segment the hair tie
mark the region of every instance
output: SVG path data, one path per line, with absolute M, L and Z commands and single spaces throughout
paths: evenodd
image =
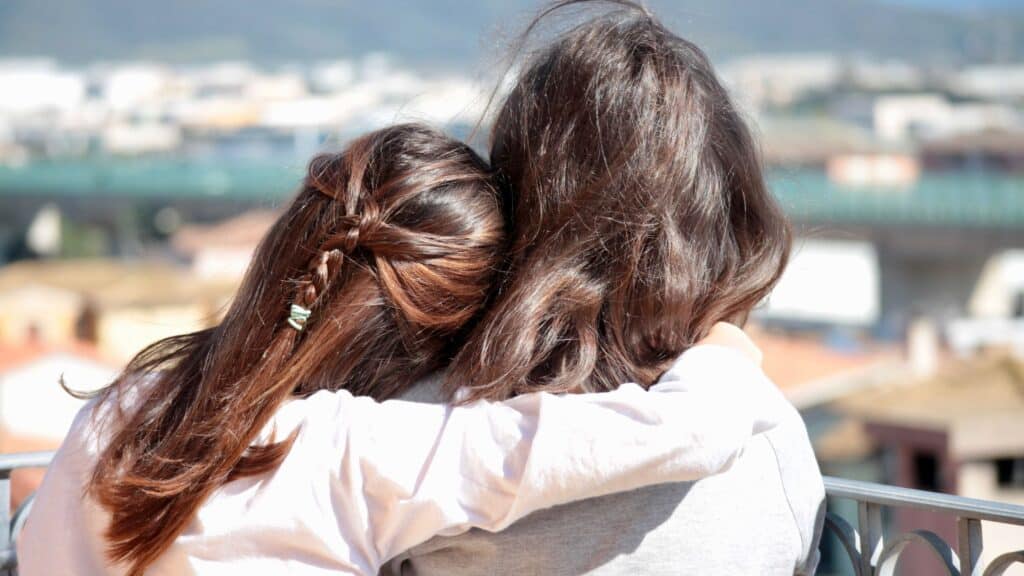
M 287 321 L 290 326 L 296 330 L 301 332 L 311 314 L 310 310 L 297 304 L 292 304 L 290 308 L 290 315 Z

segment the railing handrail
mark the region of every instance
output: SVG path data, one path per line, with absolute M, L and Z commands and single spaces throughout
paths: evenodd
M 1024 506 L 1014 504 L 983 500 L 953 495 L 834 477 L 824 477 L 827 494 L 835 497 L 846 498 L 888 506 L 915 508 L 953 514 L 957 516 L 1024 526 Z
M 1024 550 L 1007 552 L 995 558 L 984 571 L 981 561 L 982 541 L 981 519 L 1024 526 L 1024 506 L 970 498 L 833 477 L 824 477 L 826 493 L 831 497 L 851 499 L 858 503 L 857 529 L 833 512 L 827 512 L 824 527 L 837 537 L 850 558 L 855 575 L 893 575 L 902 550 L 912 543 L 929 547 L 944 561 L 947 575 L 1000 576 L 1013 563 L 1024 563 Z M 25 452 L 0 455 L 0 575 L 15 575 L 17 562 L 14 543 L 31 506 L 32 497 L 27 500 L 12 517 L 8 502 L 2 502 L 9 497 L 10 472 L 19 468 L 46 467 L 52 460 L 55 452 Z M 957 518 L 958 538 L 957 551 L 933 532 L 918 529 L 887 539 L 883 533 L 881 506 L 917 508 L 951 514 Z
M 8 473 L 14 469 L 25 468 L 36 468 L 48 466 L 52 460 L 55 453 L 54 451 L 37 451 L 33 452 L 24 452 L 0 454 L 0 473 Z
M 1024 506 L 1014 504 L 983 500 L 960 496 L 835 477 L 825 476 L 824 481 L 827 494 L 834 497 L 846 498 L 889 506 L 902 506 L 949 513 L 962 517 L 966 517 L 1024 526 Z M 19 468 L 46 467 L 54 456 L 54 451 L 38 451 L 0 454 L 0 474 Z

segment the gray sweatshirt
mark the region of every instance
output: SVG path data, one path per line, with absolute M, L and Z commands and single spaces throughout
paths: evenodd
M 383 567 L 381 576 L 459 576 L 508 574 L 566 576 L 584 574 L 618 576 L 695 574 L 704 575 L 809 575 L 815 572 L 824 511 L 824 491 L 821 476 L 802 420 L 794 408 L 780 426 L 754 438 L 734 465 L 724 473 L 691 483 L 667 484 L 560 506 L 531 514 L 498 534 L 475 530 L 453 537 L 437 537 L 399 555 Z M 409 399 L 428 400 L 431 390 L 420 388 Z

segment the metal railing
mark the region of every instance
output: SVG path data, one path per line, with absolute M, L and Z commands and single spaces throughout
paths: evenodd
M 47 466 L 53 458 L 53 452 L 26 452 L 0 455 L 0 574 L 5 576 L 16 574 L 17 561 L 15 551 L 15 539 L 20 532 L 31 506 L 32 498 L 27 498 L 11 516 L 10 476 L 14 470 L 26 468 L 42 468 Z
M 903 551 L 912 545 L 918 545 L 932 552 L 944 568 L 946 574 L 953 576 L 1000 576 L 1015 563 L 1024 563 L 1024 550 L 1007 551 L 997 556 L 985 567 L 980 560 L 983 544 L 981 520 L 1024 526 L 1024 506 L 1009 504 L 845 479 L 825 477 L 826 492 L 830 497 L 854 500 L 857 504 L 857 529 L 831 511 L 826 513 L 825 530 L 833 533 L 850 559 L 855 576 L 893 576 Z M 957 550 L 931 530 L 919 529 L 887 537 L 883 534 L 882 511 L 885 507 L 918 509 L 946 514 L 957 519 Z
M 950 576 L 1000 576 L 1015 563 L 1024 563 L 1024 549 L 1002 553 L 984 567 L 980 560 L 983 543 L 981 520 L 1024 526 L 1024 506 L 981 500 L 840 478 L 825 477 L 825 486 L 828 497 L 854 500 L 857 504 L 857 529 L 831 510 L 826 515 L 824 529 L 834 534 L 849 558 L 856 576 L 894 576 L 901 553 L 909 546 L 917 544 L 933 552 Z M 16 575 L 15 543 L 33 501 L 29 497 L 12 516 L 10 506 L 10 474 L 16 469 L 46 467 L 53 457 L 53 452 L 31 452 L 0 455 L 0 574 Z M 882 511 L 884 507 L 921 509 L 947 514 L 957 519 L 958 534 L 957 551 L 934 532 L 921 529 L 885 538 L 882 525 Z

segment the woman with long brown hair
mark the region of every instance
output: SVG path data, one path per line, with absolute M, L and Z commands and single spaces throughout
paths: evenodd
M 630 384 L 610 393 L 561 396 L 531 393 L 502 403 L 478 402 L 452 407 L 388 401 L 444 367 L 457 350 L 463 332 L 484 308 L 506 248 L 504 200 L 486 164 L 467 146 L 421 125 L 400 125 L 359 137 L 341 153 L 314 158 L 303 186 L 260 245 L 233 304 L 217 327 L 155 343 L 133 359 L 122 375 L 83 409 L 49 470 L 18 545 L 21 574 L 102 574 L 373 573 L 390 557 L 433 536 L 478 527 L 497 530 L 532 511 L 571 500 L 667 481 L 708 476 L 728 466 L 751 436 L 773 426 L 781 409 L 780 396 L 751 361 L 714 345 L 683 354 L 650 393 Z M 737 406 L 736 395 L 749 395 L 749 401 Z
M 441 398 L 498 400 L 537 391 L 614 390 L 624 381 L 653 385 L 675 359 L 722 321 L 741 323 L 774 286 L 785 267 L 791 244 L 790 225 L 767 187 L 756 141 L 704 53 L 659 22 L 647 9 L 629 0 L 553 2 L 527 29 L 523 42 L 546 20 L 563 9 L 599 5 L 612 8 L 568 29 L 525 59 L 496 116 L 491 135 L 491 163 L 498 180 L 513 200 L 510 255 L 495 299 L 456 356 Z M 789 406 L 782 425 L 756 439 L 730 471 L 695 483 L 652 488 L 539 513 L 497 535 L 475 531 L 454 539 L 438 538 L 400 556 L 388 567 L 397 573 L 445 576 L 502 573 L 557 574 L 813 574 L 825 491 L 801 417 Z

